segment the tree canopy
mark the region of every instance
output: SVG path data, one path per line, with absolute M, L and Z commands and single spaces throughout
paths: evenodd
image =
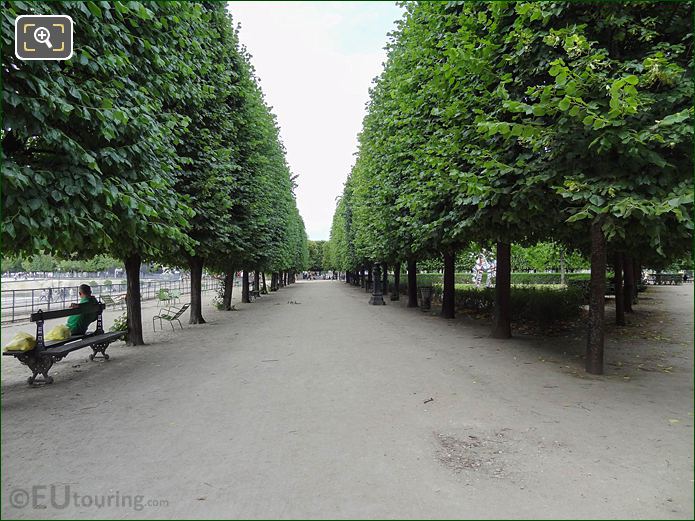
M 41 253 L 88 258 L 107 253 L 124 260 L 129 282 L 129 326 L 141 330 L 137 273 L 143 260 L 190 267 L 194 279 L 198 279 L 206 262 L 215 271 L 251 266 L 277 270 L 299 269 L 307 263 L 306 238 L 293 193 L 293 182 L 275 120 L 264 100 L 247 54 L 223 2 L 77 2 L 60 4 L 7 1 L 2 23 L 4 120 L 2 134 L 3 160 L 3 254 L 26 256 Z M 73 58 L 63 62 L 17 60 L 13 53 L 14 17 L 24 14 L 51 14 L 55 12 L 72 16 L 76 26 Z M 202 321 L 199 306 L 193 306 L 192 321 Z M 193 304 L 200 289 L 193 284 Z
M 509 244 L 531 247 L 538 243 L 562 245 L 562 251 L 597 251 L 597 237 L 630 262 L 625 265 L 666 264 L 690 252 L 693 225 L 692 146 L 692 6 L 688 3 L 611 3 L 591 6 L 575 2 L 406 2 L 404 16 L 388 43 L 388 59 L 371 92 L 356 159 L 334 216 L 326 257 L 333 267 L 351 271 L 375 263 L 442 257 L 452 270 L 454 254 L 472 244 L 498 244 L 498 279 L 508 286 L 511 264 Z M 504 303 L 504 293 L 498 293 L 497 308 Z

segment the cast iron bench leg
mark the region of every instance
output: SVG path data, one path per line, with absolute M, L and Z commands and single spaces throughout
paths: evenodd
M 89 355 L 90 360 L 94 360 L 97 354 L 101 354 L 104 359 L 108 361 L 110 357 L 105 351 L 109 345 L 109 343 L 103 343 L 101 344 L 95 344 L 91 346 L 93 353 Z
M 43 357 L 30 355 L 19 356 L 19 361 L 26 365 L 32 372 L 32 376 L 28 377 L 27 383 L 31 385 L 34 384 L 39 373 L 43 376 L 43 382 L 47 384 L 53 384 L 53 379 L 48 373 L 54 362 L 54 357 L 48 356 Z

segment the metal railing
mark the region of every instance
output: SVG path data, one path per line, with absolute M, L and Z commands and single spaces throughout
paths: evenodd
M 79 301 L 78 292 L 78 285 L 47 288 L 42 288 L 7 290 L 1 291 L 1 299 L 0 310 L 2 323 L 9 323 L 28 319 L 30 315 L 40 309 L 44 311 L 64 309 Z M 190 278 L 181 278 L 176 280 L 141 280 L 140 284 L 141 300 L 150 300 L 159 298 L 160 291 L 177 292 L 182 295 L 190 293 Z M 116 297 L 125 295 L 127 288 L 125 283 L 92 286 L 92 294 L 98 299 L 104 296 Z M 201 285 L 203 291 L 215 290 L 219 288 L 219 280 L 213 277 L 203 277 Z

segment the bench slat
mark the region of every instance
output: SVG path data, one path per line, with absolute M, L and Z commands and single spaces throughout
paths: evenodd
M 39 352 L 39 356 L 62 356 L 71 352 L 94 344 L 112 342 L 125 335 L 125 330 L 120 332 L 112 332 L 100 335 L 91 336 L 75 342 L 71 342 L 57 347 L 48 348 L 43 351 Z
M 98 343 L 112 342 L 125 335 L 125 331 L 119 332 L 112 332 L 99 335 L 93 334 L 82 337 L 74 338 L 63 341 L 57 341 L 56 344 L 48 345 L 45 350 L 35 353 L 41 356 L 50 356 L 48 355 L 62 356 L 75 350 Z M 1 354 L 5 356 L 17 356 L 34 352 L 34 349 L 29 351 L 5 351 Z

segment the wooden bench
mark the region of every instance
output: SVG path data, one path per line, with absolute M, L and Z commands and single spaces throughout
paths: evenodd
M 47 384 L 53 383 L 53 378 L 47 374 L 54 363 L 60 360 L 72 352 L 90 346 L 94 352 L 88 356 L 93 361 L 96 355 L 101 354 L 106 361 L 110 357 L 105 352 L 109 344 L 123 337 L 128 332 L 124 331 L 104 333 L 102 313 L 106 306 L 102 303 L 85 303 L 78 307 L 61 310 L 43 312 L 42 310 L 32 314 L 30 318 L 31 322 L 36 322 L 37 326 L 36 339 L 37 343 L 36 347 L 28 351 L 4 351 L 3 356 L 13 356 L 30 369 L 33 374 L 26 380 L 30 384 L 34 384 L 39 373 L 43 376 L 43 381 Z M 52 319 L 97 312 L 96 330 L 92 333 L 88 333 L 84 335 L 72 336 L 66 340 L 45 342 L 44 337 L 44 321 Z
M 647 284 L 656 285 L 681 285 L 683 282 L 683 276 L 680 274 L 655 273 L 657 274 L 651 274 L 647 276 L 646 281 Z

